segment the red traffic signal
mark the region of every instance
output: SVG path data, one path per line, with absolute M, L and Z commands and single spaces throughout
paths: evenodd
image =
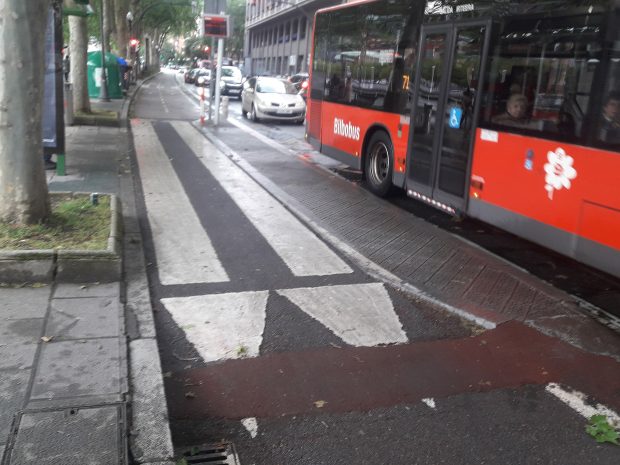
M 204 48 L 204 52 L 208 52 L 209 50 L 209 46 L 205 46 Z
M 131 38 L 129 42 L 130 46 L 135 47 L 137 47 L 139 44 L 139 40 L 134 38 Z

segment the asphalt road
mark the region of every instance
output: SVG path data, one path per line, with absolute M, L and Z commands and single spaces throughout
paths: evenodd
M 174 442 L 179 451 L 223 441 L 234 443 L 241 464 L 580 464 L 619 464 L 620 447 L 597 444 L 584 430 L 587 421 L 577 411 L 588 412 L 568 386 L 558 387 L 549 382 L 560 375 L 584 387 L 597 399 L 617 399 L 617 394 L 606 389 L 618 375 L 616 363 L 586 354 L 516 323 L 486 331 L 449 314 L 431 311 L 365 273 L 318 238 L 226 157 L 220 155 L 189 122 L 198 118 L 197 102 L 187 94 L 195 89 L 178 82 L 178 76 L 171 72 L 155 77 L 140 92 L 133 110 L 133 133 L 141 185 L 138 199 L 163 366 Z M 254 123 L 242 119 L 238 101 L 230 103 L 230 118 L 249 128 L 243 140 L 224 128 L 215 133 L 235 146 L 241 155 L 257 136 L 272 138 L 299 154 L 300 164 L 311 150 L 303 140 L 303 126 Z M 313 160 L 332 170 L 337 164 L 313 154 Z M 273 155 L 267 150 L 259 155 L 265 159 Z

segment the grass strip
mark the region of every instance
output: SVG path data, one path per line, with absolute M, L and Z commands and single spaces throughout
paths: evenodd
M 88 195 L 75 197 L 61 196 L 50 196 L 52 212 L 47 222 L 34 225 L 19 225 L 0 223 L 0 249 L 5 250 L 62 249 L 73 250 L 105 250 L 110 232 L 111 213 L 109 196 L 100 195 L 98 205 L 92 205 Z

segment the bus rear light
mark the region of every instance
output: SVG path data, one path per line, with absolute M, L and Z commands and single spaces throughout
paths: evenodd
M 471 182 L 470 184 L 472 188 L 480 190 L 483 190 L 485 181 L 483 177 L 476 175 L 472 175 L 471 178 Z

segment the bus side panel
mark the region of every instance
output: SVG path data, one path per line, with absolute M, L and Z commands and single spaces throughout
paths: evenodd
M 362 168 L 361 164 L 364 139 L 370 127 L 379 125 L 386 128 L 394 146 L 395 171 L 404 173 L 405 167 L 406 148 L 408 131 L 401 122 L 402 117 L 400 115 L 344 105 L 323 101 L 322 106 L 322 119 L 321 136 L 323 152 L 348 164 L 353 167 Z
M 315 149 L 320 150 L 321 146 L 320 134 L 321 122 L 321 113 L 322 101 L 308 98 L 307 103 L 306 115 L 307 127 L 307 140 L 312 144 Z
M 620 154 L 566 143 L 482 129 L 478 129 L 474 151 L 470 191 L 470 199 L 496 206 L 540 223 L 620 251 Z M 562 252 L 575 256 L 576 250 Z M 573 247 L 578 248 L 578 241 L 574 239 Z M 492 223 L 493 219 L 481 218 Z

